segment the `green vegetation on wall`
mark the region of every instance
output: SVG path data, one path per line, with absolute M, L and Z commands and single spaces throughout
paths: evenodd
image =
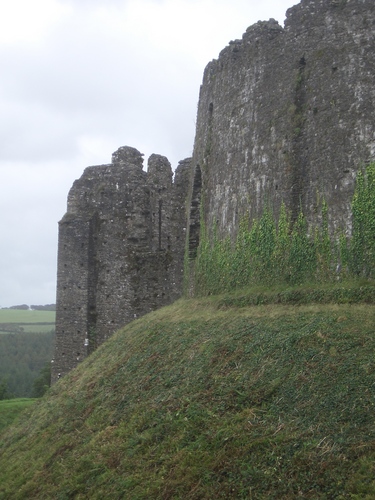
M 219 238 L 214 227 L 213 237 L 209 238 L 202 216 L 200 242 L 194 270 L 194 290 L 197 295 L 205 295 L 221 293 L 251 285 L 277 285 L 281 284 L 296 285 L 307 283 L 321 283 L 356 277 L 373 278 L 375 273 L 375 163 L 358 173 L 356 187 L 352 203 L 352 234 L 349 239 L 343 233 L 334 238 L 329 236 L 328 204 L 323 200 L 321 204 L 321 225 L 310 229 L 302 211 L 298 215 L 297 220 L 292 224 L 291 216 L 282 204 L 277 223 L 271 209 L 267 208 L 259 219 L 251 221 L 246 215 L 240 223 L 236 240 L 233 244 L 229 238 L 223 240 Z
M 367 169 L 358 173 L 356 184 L 356 190 L 354 195 L 352 204 L 353 222 L 353 233 L 348 250 L 346 252 L 348 270 L 353 274 L 369 278 L 373 278 L 375 274 L 375 163 L 373 163 L 367 167 Z

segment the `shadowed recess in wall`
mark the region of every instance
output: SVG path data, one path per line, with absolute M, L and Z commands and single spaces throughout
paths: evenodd
M 193 183 L 192 196 L 190 209 L 189 230 L 189 258 L 194 260 L 197 254 L 197 250 L 199 245 L 200 223 L 201 194 L 202 188 L 202 176 L 201 169 L 198 164 L 195 169 Z

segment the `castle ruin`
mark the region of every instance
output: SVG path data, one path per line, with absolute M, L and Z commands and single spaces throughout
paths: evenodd
M 284 28 L 273 20 L 258 23 L 248 28 L 242 39 L 233 41 L 206 67 L 200 92 L 193 157 L 180 163 L 172 183 L 172 169 L 166 157 L 155 155 L 150 156 L 147 173 L 142 168 L 142 155 L 134 148 L 120 148 L 113 156 L 112 164 L 88 168 L 69 192 L 67 213 L 60 223 L 59 240 L 56 339 L 56 352 L 53 368 L 53 381 L 71 369 L 117 329 L 142 314 L 172 302 L 182 294 L 184 252 L 193 261 L 197 253 L 201 216 L 209 231 L 215 226 L 221 236 L 235 236 L 240 218 L 247 212 L 253 217 L 261 214 L 263 207 L 271 205 L 276 216 L 283 201 L 294 217 L 301 208 L 310 223 L 319 223 L 319 204 L 323 198 L 328 202 L 333 235 L 337 227 L 351 228 L 350 208 L 357 170 L 375 160 L 375 3 L 371 0 L 302 0 L 299 4 L 288 10 Z
M 190 160 L 181 161 L 172 180 L 172 170 L 169 161 L 164 156 L 152 155 L 148 161 L 148 172 L 143 171 L 143 155 L 133 147 L 122 147 L 113 154 L 111 164 L 87 168 L 80 179 L 75 182 L 69 193 L 67 212 L 59 224 L 56 329 L 56 344 L 52 375 L 53 382 L 72 369 L 115 331 L 135 318 L 176 300 L 181 295 L 183 272 L 183 259 L 185 243 L 185 203 Z

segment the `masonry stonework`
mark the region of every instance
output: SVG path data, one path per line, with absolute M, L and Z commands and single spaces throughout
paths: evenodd
M 319 222 L 319 205 L 323 196 L 327 201 L 333 226 L 346 226 L 350 231 L 350 206 L 357 170 L 375 158 L 375 129 L 374 122 L 375 100 L 375 2 L 371 0 L 302 0 L 299 4 L 288 10 L 284 29 L 275 21 L 260 22 L 248 28 L 242 39 L 231 42 L 205 69 L 199 100 L 196 135 L 192 167 L 201 169 L 206 225 L 212 228 L 215 222 L 220 235 L 235 234 L 240 217 L 249 211 L 252 217 L 259 215 L 265 205 L 272 205 L 276 216 L 283 200 L 294 216 L 303 208 L 309 222 Z
M 294 218 L 302 208 L 309 223 L 319 223 L 321 200 L 326 199 L 329 208 L 332 235 L 337 227 L 351 228 L 350 207 L 357 171 L 375 158 L 375 3 L 371 0 L 303 0 L 288 11 L 284 28 L 272 19 L 249 27 L 241 40 L 234 40 L 206 67 L 200 92 L 193 158 L 180 162 L 172 183 L 172 169 L 165 156 L 151 155 L 146 173 L 142 168 L 142 155 L 132 147 L 121 148 L 113 155 L 112 164 L 87 168 L 69 192 L 67 212 L 60 223 L 59 238 L 56 334 L 56 352 L 53 368 L 53 381 L 74 367 L 117 329 L 142 314 L 172 302 L 182 293 L 185 241 L 190 261 L 196 258 L 202 216 L 209 231 L 216 227 L 219 235 L 235 237 L 240 217 L 249 212 L 251 217 L 259 216 L 265 206 L 272 206 L 276 217 L 283 201 Z
M 180 163 L 172 183 L 172 167 L 166 157 L 153 154 L 148 161 L 148 172 L 143 171 L 143 157 L 135 148 L 123 147 L 113 154 L 112 164 L 87 168 L 80 179 L 75 182 L 69 194 L 67 212 L 59 224 L 59 242 L 56 321 L 56 345 L 52 373 L 53 382 L 73 368 L 116 330 L 135 318 L 176 300 L 181 294 L 183 271 L 185 202 L 188 183 L 184 181 L 190 166 L 189 158 Z

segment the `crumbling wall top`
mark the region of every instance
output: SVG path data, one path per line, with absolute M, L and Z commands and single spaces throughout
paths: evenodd
M 112 164 L 118 164 L 135 165 L 143 169 L 143 154 L 141 153 L 135 148 L 127 146 L 123 146 L 116 151 L 112 154 Z
M 179 161 L 179 163 L 175 171 L 174 182 L 175 186 L 183 186 L 187 188 L 189 185 L 189 177 L 191 169 L 191 163 L 192 159 L 193 158 L 189 157 L 183 160 Z
M 368 2 L 365 0 L 301 0 L 298 4 L 288 9 L 286 13 L 285 26 L 286 31 L 291 30 L 297 35 L 301 34 L 307 29 L 311 30 L 320 25 L 322 18 L 327 18 L 326 23 L 329 28 L 331 14 L 336 16 L 341 11 L 345 16 L 347 22 L 350 23 L 352 16 L 358 14 L 361 10 L 365 13 L 368 9 Z
M 160 184 L 163 184 L 165 188 L 169 187 L 172 183 L 172 177 L 173 175 L 171 165 L 168 159 L 164 156 L 157 154 L 152 154 L 148 160 L 148 171 L 147 169 L 148 182 L 153 184 L 156 186 Z

